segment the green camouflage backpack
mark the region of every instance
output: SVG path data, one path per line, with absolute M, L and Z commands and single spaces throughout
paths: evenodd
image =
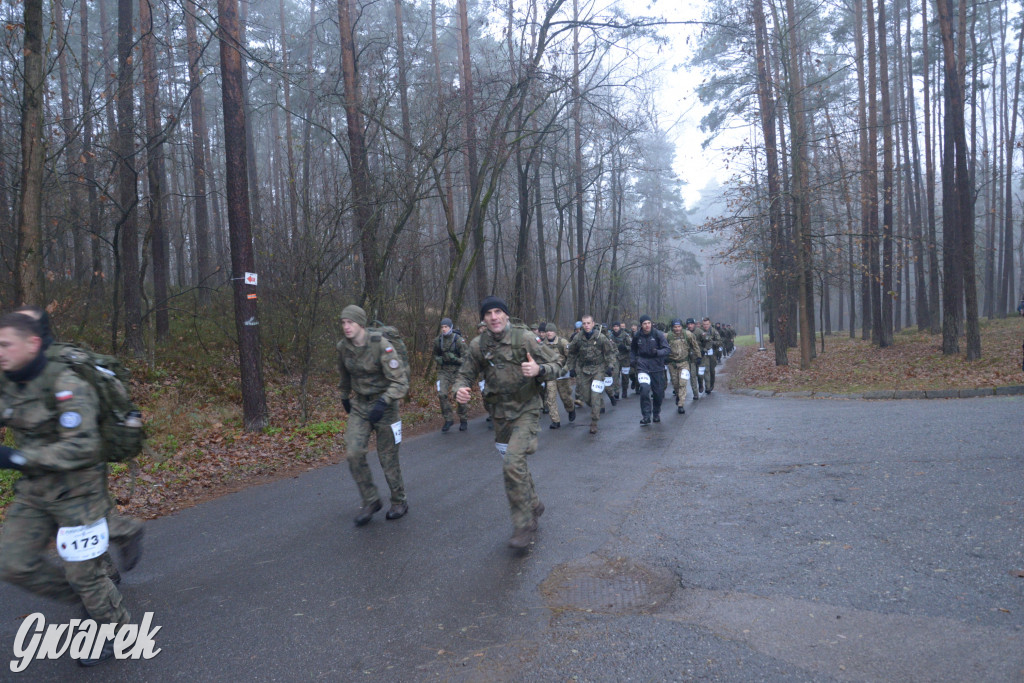
M 99 428 L 102 441 L 103 457 L 110 462 L 123 462 L 136 457 L 141 453 L 145 439 L 145 432 L 141 418 L 141 413 L 132 401 L 127 386 L 131 375 L 118 358 L 66 343 L 54 343 L 46 351 L 47 360 L 59 370 L 64 366 L 69 367 L 95 390 L 99 400 Z M 48 392 L 51 407 L 56 411 L 56 398 L 52 392 Z
M 379 346 L 383 344 L 392 347 L 397 354 L 407 375 L 410 373 L 410 364 L 407 348 L 397 329 L 391 326 L 379 326 L 367 330 L 371 342 Z M 401 397 L 404 398 L 408 393 L 408 389 L 406 394 Z

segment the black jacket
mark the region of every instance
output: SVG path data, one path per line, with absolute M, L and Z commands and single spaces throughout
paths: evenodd
M 637 372 L 654 373 L 659 371 L 664 372 L 666 367 L 665 362 L 670 350 L 666 335 L 657 329 L 652 328 L 651 333 L 647 336 L 640 329 L 635 335 L 632 342 L 630 354 L 630 361 L 632 366 Z

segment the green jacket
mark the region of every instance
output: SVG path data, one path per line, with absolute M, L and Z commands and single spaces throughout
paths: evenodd
M 434 348 L 434 358 L 435 362 L 439 367 L 444 366 L 457 369 L 462 363 L 463 359 L 468 351 L 468 345 L 462 336 L 452 332 L 447 338 L 443 335 L 439 335 L 435 341 Z
M 393 404 L 407 394 L 409 386 L 409 374 L 408 369 L 391 344 L 386 338 L 381 337 L 379 341 L 373 341 L 373 337 L 380 337 L 368 331 L 366 345 L 359 348 L 346 338 L 338 342 L 340 383 L 341 399 L 349 399 L 353 393 L 368 403 L 376 400 L 381 397 L 385 398 L 389 404 Z
M 494 417 L 502 419 L 514 419 L 530 410 L 540 410 L 542 406 L 541 391 L 541 382 L 558 377 L 562 372 L 562 364 L 554 347 L 544 343 L 527 328 L 516 328 L 510 324 L 498 337 L 487 331 L 470 341 L 469 352 L 460 369 L 454 385 L 455 392 L 464 387 L 471 387 L 482 374 L 485 383 L 483 400 L 494 408 Z M 527 360 L 527 353 L 544 369 L 544 373 L 538 378 L 527 378 L 522 375 L 521 364 Z
M 106 472 L 106 462 L 103 457 L 98 423 L 99 401 L 93 388 L 70 368 L 63 364 L 49 363 L 39 376 L 22 385 L 9 381 L 0 384 L 0 426 L 6 426 L 13 434 L 16 447 L 27 460 L 22 477 L 16 485 L 17 491 L 36 497 L 54 500 L 58 498 L 93 492 L 95 486 L 104 486 Z
M 568 350 L 567 364 L 570 369 L 584 375 L 603 375 L 608 366 L 614 367 L 617 362 L 617 355 L 615 347 L 610 339 L 595 329 L 589 338 L 582 332 L 569 343 Z

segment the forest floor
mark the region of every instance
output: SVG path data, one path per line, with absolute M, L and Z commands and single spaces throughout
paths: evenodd
M 982 358 L 973 362 L 966 362 L 966 341 L 961 337 L 959 354 L 944 356 L 941 348 L 942 336 L 919 332 L 915 328 L 896 333 L 894 346 L 882 350 L 859 338 L 851 339 L 846 333 L 826 336 L 822 352 L 820 334 L 816 340 L 818 355 L 807 372 L 799 369 L 799 349 L 789 349 L 789 366 L 776 366 L 773 344 L 766 343 L 766 352 L 747 345 L 732 368 L 731 386 L 780 391 L 816 391 L 842 393 L 856 393 L 878 390 L 924 390 L 984 388 L 1024 384 L 1022 365 L 1022 343 L 1024 339 L 1024 318 L 1015 317 L 1000 320 L 981 320 Z
M 303 421 L 299 377 L 277 371 L 268 362 L 263 366 L 270 425 L 257 433 L 243 430 L 237 359 L 229 345 L 208 347 L 202 354 L 183 346 L 177 352 L 166 352 L 150 367 L 132 367 L 132 397 L 143 412 L 148 436 L 145 452 L 129 464 L 111 464 L 110 487 L 121 513 L 144 518 L 158 517 L 234 491 L 342 461 L 345 450 L 343 438 L 346 421 L 337 386 L 337 369 L 319 369 L 310 376 L 306 392 L 306 417 Z M 410 393 L 400 406 L 404 438 L 441 428 L 442 420 L 433 377 L 427 378 L 414 367 Z M 0 520 L 12 496 L 17 473 L 0 469 Z M 469 409 L 471 418 L 484 413 L 479 394 L 475 393 Z M 356 496 L 354 484 L 346 480 L 338 486 L 352 486 L 352 495 Z

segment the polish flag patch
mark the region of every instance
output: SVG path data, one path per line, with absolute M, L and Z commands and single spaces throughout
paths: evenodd
M 60 391 L 55 394 L 56 399 L 61 402 L 69 400 L 73 398 L 73 392 L 66 390 L 64 391 Z
M 393 347 L 389 346 L 385 348 L 385 352 L 387 353 L 391 353 L 394 351 Z

